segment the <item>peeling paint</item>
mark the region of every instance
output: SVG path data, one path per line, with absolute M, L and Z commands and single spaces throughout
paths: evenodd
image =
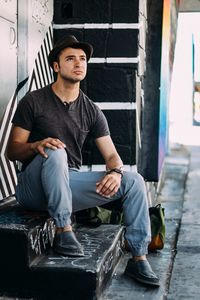
M 46 250 L 48 245 L 50 244 L 52 246 L 55 233 L 55 226 L 53 220 L 49 219 L 48 219 L 42 228 L 38 227 L 36 229 L 33 233 L 30 234 L 30 239 L 31 249 L 34 251 L 36 255 L 40 255 L 42 252 L 42 250 Z
M 47 16 L 48 18 L 49 16 L 49 2 L 48 0 L 44 1 L 40 0 L 36 0 L 32 2 L 32 7 L 31 11 L 32 13 L 32 18 L 33 22 L 42 26 L 43 27 L 47 26 L 46 25 Z

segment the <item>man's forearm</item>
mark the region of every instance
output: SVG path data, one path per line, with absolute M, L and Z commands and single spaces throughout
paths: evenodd
M 115 154 L 111 155 L 109 159 L 106 162 L 106 169 L 109 170 L 116 168 L 121 168 L 123 167 L 123 163 L 119 155 Z
M 12 142 L 7 148 L 7 156 L 9 160 L 13 161 L 17 160 L 22 162 L 28 159 L 33 157 L 36 153 L 37 152 L 35 147 L 35 143 L 28 143 Z
M 65 148 L 65 144 L 58 139 L 49 137 L 40 141 L 36 141 L 31 143 L 25 142 L 11 141 L 13 142 L 8 143 L 7 151 L 7 155 L 10 160 L 15 161 L 13 160 L 18 160 L 22 162 L 33 157 L 37 154 L 39 154 L 45 158 L 49 157 L 45 151 L 48 148 L 53 150 Z

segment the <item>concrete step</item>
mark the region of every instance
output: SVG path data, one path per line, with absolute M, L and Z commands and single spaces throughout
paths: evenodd
M 54 225 L 52 220 L 46 213 L 38 213 L 24 211 L 15 201 L 7 205 L 3 205 L 0 209 L 0 239 L 1 243 L 0 252 L 0 293 L 5 293 L 10 296 L 23 298 L 46 299 L 79 299 L 97 299 L 105 288 L 112 276 L 116 266 L 119 261 L 122 254 L 123 238 L 123 227 L 119 225 L 102 225 L 96 228 L 76 226 L 76 233 L 77 237 L 84 247 L 85 251 L 85 256 L 81 258 L 72 258 L 56 255 L 52 250 L 51 246 L 53 241 L 54 229 Z
M 15 200 L 0 206 L 0 239 L 1 243 L 0 252 L 0 272 L 6 271 L 10 269 L 20 270 L 21 271 L 26 269 L 34 259 L 40 255 L 44 252 L 51 246 L 53 242 L 54 232 L 54 224 L 53 220 L 49 217 L 47 213 L 43 212 L 31 212 L 23 209 L 19 206 Z
M 65 299 L 66 295 L 68 299 L 94 299 L 98 298 L 106 286 L 112 276 L 114 270 L 122 254 L 123 232 L 123 227 L 116 225 L 102 225 L 97 228 L 86 228 L 88 227 L 77 228 L 77 236 L 79 240 L 84 247 L 85 255 L 83 258 L 72 258 L 55 255 L 51 249 L 47 255 L 44 255 L 32 263 L 30 267 L 34 284 L 37 286 L 37 295 L 39 291 L 41 296 L 48 295 L 48 299 Z

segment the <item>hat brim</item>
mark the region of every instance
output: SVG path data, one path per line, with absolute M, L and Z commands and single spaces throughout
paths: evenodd
M 63 43 L 63 44 L 58 46 L 58 47 L 53 48 L 50 52 L 48 58 L 49 65 L 53 68 L 53 62 L 57 61 L 58 56 L 60 52 L 66 48 L 70 48 L 81 49 L 86 53 L 87 62 L 90 59 L 93 53 L 93 49 L 92 45 L 88 43 L 78 42 L 76 43 L 70 43 L 72 44 L 67 43 Z

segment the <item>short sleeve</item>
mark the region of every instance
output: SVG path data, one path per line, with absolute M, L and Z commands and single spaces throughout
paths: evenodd
M 101 110 L 96 106 L 96 119 L 93 128 L 91 130 L 91 134 L 94 139 L 105 136 L 110 135 L 110 132 L 107 120 L 105 116 Z
M 17 107 L 16 111 L 12 120 L 12 123 L 16 126 L 18 126 L 29 131 L 31 131 L 33 126 L 34 114 L 33 103 L 31 95 L 27 94 L 27 96 L 26 94 L 19 103 Z

